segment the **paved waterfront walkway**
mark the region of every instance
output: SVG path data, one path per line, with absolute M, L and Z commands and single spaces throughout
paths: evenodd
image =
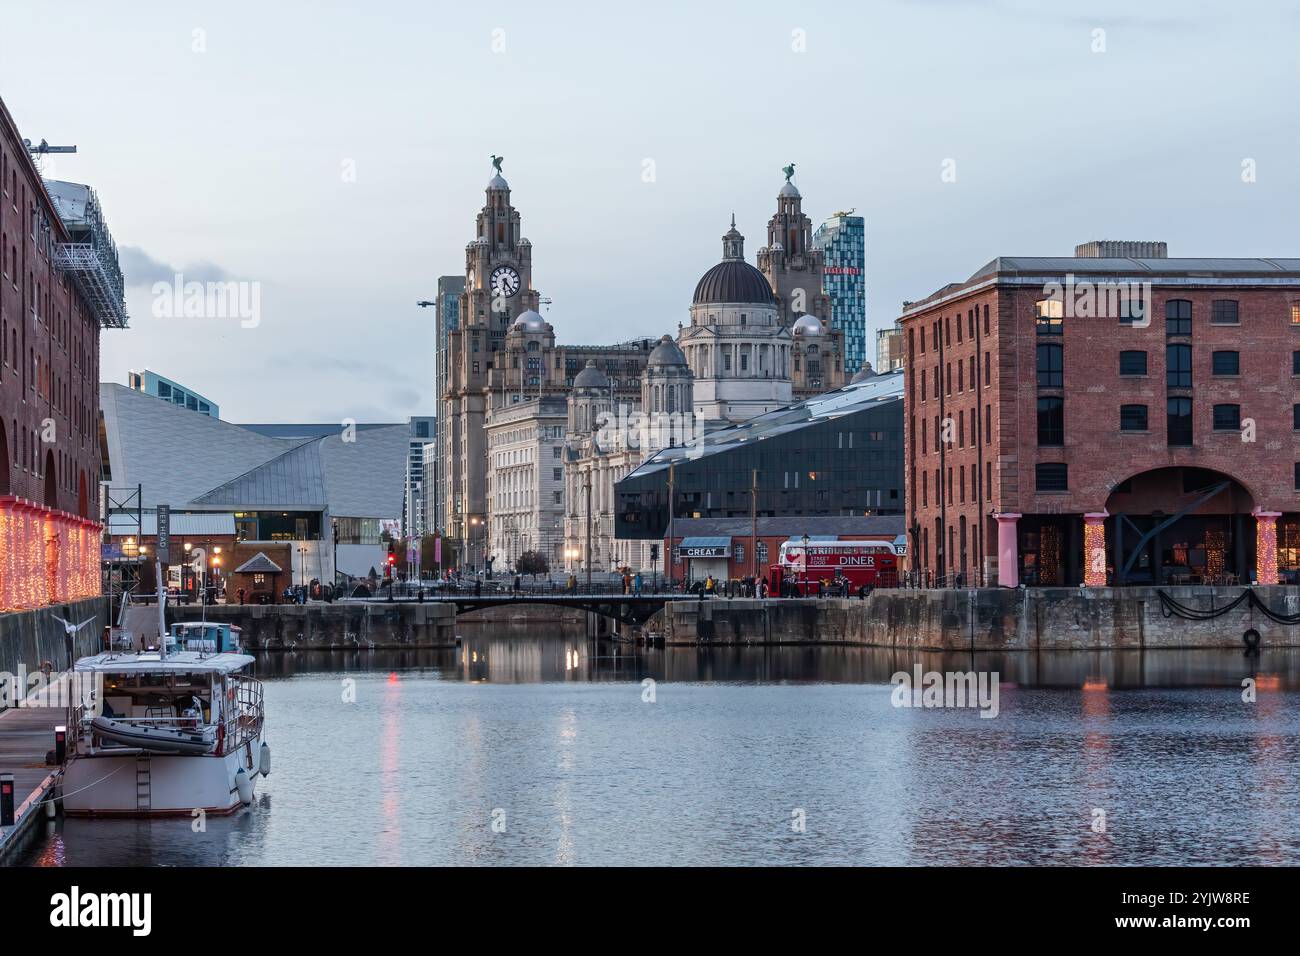
M 15 826 L 0 829 L 0 862 L 5 862 L 11 838 L 22 831 L 36 812 L 45 793 L 52 784 L 58 768 L 45 763 L 46 752 L 54 749 L 54 728 L 66 722 L 65 707 L 23 706 L 0 710 L 0 772 L 14 773 Z

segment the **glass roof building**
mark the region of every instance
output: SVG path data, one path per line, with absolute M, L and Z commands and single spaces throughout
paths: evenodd
M 668 483 L 671 469 L 676 518 L 750 517 L 752 483 L 757 485 L 757 516 L 834 516 L 903 514 L 903 376 L 901 371 L 864 377 L 858 382 L 708 434 L 695 446 L 667 448 L 654 455 L 616 485 L 616 537 L 628 539 L 662 539 L 668 531 Z

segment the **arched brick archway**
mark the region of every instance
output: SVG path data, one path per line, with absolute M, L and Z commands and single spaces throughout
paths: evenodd
M 1226 473 L 1204 468 L 1173 466 L 1142 471 L 1113 486 L 1103 513 L 1092 516 L 1096 524 L 1103 527 L 1108 564 L 1116 584 L 1224 583 L 1248 581 L 1256 563 L 1256 498 L 1245 483 Z
M 44 482 L 44 502 L 47 508 L 59 510 L 58 484 L 58 475 L 56 461 L 53 450 L 47 450 L 45 461 Z

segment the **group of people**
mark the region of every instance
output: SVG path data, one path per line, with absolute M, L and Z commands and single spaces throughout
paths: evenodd
M 768 582 L 764 579 L 748 577 L 730 582 L 715 578 L 709 573 L 700 586 L 702 594 L 709 596 L 721 595 L 730 596 L 767 598 L 770 593 Z

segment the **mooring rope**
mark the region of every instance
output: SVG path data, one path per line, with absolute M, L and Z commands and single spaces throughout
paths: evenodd
M 1246 602 L 1276 623 L 1286 625 L 1300 625 L 1300 614 L 1281 614 L 1268 607 L 1251 588 L 1246 588 L 1232 601 L 1220 608 L 1209 610 L 1190 607 L 1177 601 L 1164 591 L 1157 588 L 1156 592 L 1161 602 L 1163 616 L 1168 617 L 1176 616 L 1185 620 L 1200 621 L 1209 621 L 1226 614 Z

